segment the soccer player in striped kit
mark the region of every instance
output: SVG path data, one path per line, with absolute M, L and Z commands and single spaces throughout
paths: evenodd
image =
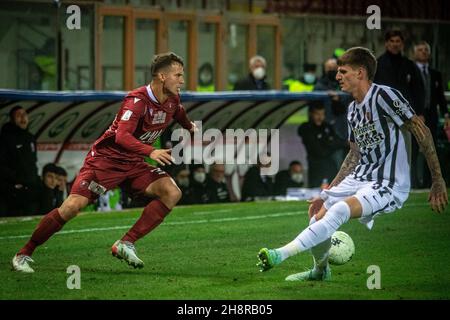
M 172 52 L 155 55 L 151 65 L 152 79 L 151 83 L 129 92 L 125 98 L 111 126 L 92 146 L 74 183 L 69 196 L 60 207 L 53 210 L 43 217 L 27 243 L 14 257 L 12 261 L 13 270 L 29 273 L 34 272 L 29 263 L 34 261 L 30 258 L 36 248 L 41 245 L 62 228 L 66 222 L 72 219 L 87 205 L 96 199 L 99 195 L 120 185 L 129 188 L 133 193 L 144 194 L 152 198 L 143 211 L 142 215 L 126 234 L 112 245 L 112 254 L 119 259 L 123 259 L 130 265 L 136 268 L 141 268 L 145 265 L 136 253 L 134 243 L 159 225 L 181 198 L 181 191 L 171 177 L 159 168 L 151 166 L 144 162 L 144 157 L 148 156 L 163 166 L 173 161 L 170 149 L 155 150 L 151 145 L 162 133 L 173 119 L 192 132 L 197 130 L 195 124 L 189 120 L 179 98 L 179 92 L 184 83 L 183 59 Z
M 408 197 L 410 189 L 410 170 L 407 145 L 411 132 L 416 139 L 426 159 L 432 175 L 432 183 L 429 199 L 432 210 L 439 213 L 444 211 L 448 202 L 447 190 L 443 178 L 430 131 L 398 90 L 373 83 L 377 62 L 373 54 L 367 48 L 355 47 L 347 50 L 338 62 L 338 72 L 336 77 L 343 91 L 350 93 L 355 100 L 349 105 L 347 117 L 348 121 L 350 150 L 337 175 L 330 185 L 329 189 L 322 191 L 319 197 L 312 200 L 309 209 L 310 224 L 293 241 L 278 249 L 261 249 L 258 255 L 260 271 L 269 270 L 289 257 L 302 252 L 311 250 L 314 260 L 314 267 L 310 270 L 288 276 L 286 281 L 331 280 L 331 273 L 328 261 L 328 253 L 331 246 L 331 235 L 351 218 L 357 218 L 371 230 L 374 222 L 374 218 L 384 213 L 392 212 L 401 207 Z

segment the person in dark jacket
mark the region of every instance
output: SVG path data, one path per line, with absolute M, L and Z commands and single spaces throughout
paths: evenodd
M 36 140 L 35 136 L 28 131 L 28 116 L 26 110 L 20 106 L 16 106 L 11 109 L 9 115 L 11 120 L 2 127 L 0 135 L 0 190 L 1 194 L 0 199 L 0 215 L 7 216 L 16 216 L 36 214 L 37 204 L 37 189 L 39 185 L 39 177 L 37 171 L 37 165 Z
M 60 205 L 59 201 L 61 201 L 58 186 L 57 173 L 58 175 L 58 167 L 52 163 L 48 163 L 43 167 L 42 174 L 42 180 L 39 192 L 39 205 L 38 214 L 44 214 L 50 211 Z
M 404 48 L 404 38 L 402 32 L 398 30 L 390 30 L 385 35 L 385 44 L 386 52 L 377 59 L 377 69 L 374 80 L 375 83 L 391 87 L 400 91 L 403 96 L 410 104 L 418 116 L 423 119 L 424 117 L 424 109 L 425 101 L 423 92 L 424 88 L 420 73 L 414 62 L 401 54 Z M 418 160 L 419 150 L 416 140 L 412 138 L 411 165 L 411 182 L 413 188 L 421 187 L 417 173 L 421 165 Z
M 203 204 L 208 203 L 209 197 L 208 199 L 207 179 L 205 167 L 201 164 L 196 164 L 191 167 L 191 180 L 189 198 L 190 196 L 190 203 L 197 204 Z
M 223 203 L 230 202 L 230 193 L 228 189 L 227 185 L 225 181 L 225 166 L 222 164 L 211 164 L 209 173 L 206 184 L 208 195 L 208 203 Z
M 252 201 L 258 197 L 263 198 L 273 196 L 275 195 L 274 188 L 274 180 L 272 176 L 261 175 L 261 164 L 258 164 L 249 168 L 244 177 L 244 180 L 242 188 L 242 195 L 241 197 L 242 201 Z
M 409 101 L 416 114 L 420 116 L 424 114 L 424 107 L 423 86 L 420 74 L 413 61 L 402 55 L 402 52 L 404 48 L 404 38 L 402 32 L 398 30 L 390 30 L 385 35 L 385 44 L 386 52 L 377 59 L 377 70 L 375 76 L 374 82 L 378 84 L 389 86 L 400 91 L 406 100 Z
M 285 196 L 288 188 L 300 188 L 304 187 L 304 181 L 303 168 L 302 164 L 298 161 L 292 161 L 289 165 L 289 169 L 278 172 L 275 178 L 275 194 Z
M 446 99 L 444 93 L 444 87 L 441 73 L 429 65 L 431 50 L 430 45 L 424 41 L 419 41 L 414 47 L 414 58 L 416 65 L 420 72 L 424 87 L 423 95 L 425 99 L 424 110 L 424 115 L 423 119 L 426 125 L 430 130 L 435 144 L 437 144 L 438 134 L 438 126 L 440 116 L 448 121 L 449 115 Z M 419 187 L 428 188 L 431 186 L 431 177 L 430 172 L 426 164 L 424 156 L 420 153 L 418 156 L 417 174 Z
M 249 62 L 249 66 L 250 72 L 247 77 L 242 79 L 238 80 L 234 87 L 234 90 L 269 90 L 270 88 L 269 84 L 266 81 L 266 59 L 258 55 L 251 58 Z
M 325 121 L 325 107 L 320 103 L 311 103 L 309 110 L 309 121 L 301 125 L 297 131 L 302 140 L 307 152 L 308 166 L 308 187 L 319 188 L 326 179 L 329 183 L 334 178 L 338 171 L 336 164 L 332 157 L 332 155 L 336 150 L 347 146 L 347 142 L 340 139 L 335 133 L 331 125 Z
M 347 141 L 348 137 L 347 110 L 349 104 L 351 103 L 352 99 L 351 95 L 346 94 L 344 95 L 340 95 L 336 92 L 341 91 L 336 76 L 338 67 L 336 58 L 329 58 L 324 64 L 324 73 L 314 87 L 314 91 L 326 91 L 330 97 L 331 103 L 326 105 L 325 115 L 328 122 L 333 128 L 338 137 L 342 140 Z M 340 167 L 348 151 L 346 147 L 335 151 L 332 156 L 338 168 Z
M 176 182 L 182 193 L 182 197 L 181 198 L 178 202 L 179 205 L 185 205 L 192 204 L 192 190 L 190 186 L 190 173 L 188 169 L 187 169 L 185 165 L 181 165 L 175 169 L 174 178 Z

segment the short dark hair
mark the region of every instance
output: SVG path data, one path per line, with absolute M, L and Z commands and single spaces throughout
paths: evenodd
M 308 110 L 309 112 L 325 110 L 325 107 L 323 103 L 319 101 L 314 101 L 309 104 L 309 108 Z
M 9 112 L 9 114 L 10 120 L 14 120 L 14 115 L 16 112 L 17 111 L 21 109 L 25 109 L 20 105 L 17 105 L 13 107 Z
M 368 78 L 371 82 L 374 79 L 377 67 L 377 62 L 376 58 L 372 52 L 368 49 L 363 47 L 354 47 L 347 50 L 338 60 L 338 66 L 349 65 L 355 67 L 362 67 L 366 69 Z
M 56 165 L 55 173 L 58 175 L 62 176 L 67 177 L 67 172 L 63 167 L 57 166 Z
M 43 168 L 42 173 L 42 177 L 44 177 L 46 173 L 53 173 L 58 174 L 58 167 L 53 163 L 47 163 Z
M 391 29 L 393 30 L 388 30 L 385 34 L 385 40 L 386 42 L 392 38 L 397 36 L 400 37 L 401 40 L 404 41 L 404 37 L 402 31 L 395 29 Z
M 295 161 L 291 161 L 289 165 L 289 169 L 290 168 L 295 165 L 299 165 L 302 166 L 302 163 L 300 161 L 294 160 Z
M 179 56 L 172 52 L 166 52 L 168 53 L 164 53 L 155 55 L 152 61 L 151 68 L 151 73 L 153 77 L 155 77 L 158 71 L 162 69 L 170 66 L 174 63 L 178 63 L 182 66 L 184 66 L 184 64 L 183 59 Z

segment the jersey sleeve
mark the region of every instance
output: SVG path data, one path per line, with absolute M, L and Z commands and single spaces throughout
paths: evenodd
M 378 103 L 384 111 L 398 126 L 402 126 L 406 120 L 412 118 L 415 114 L 414 110 L 409 103 L 402 95 L 398 90 L 391 88 L 381 88 L 377 98 Z
M 140 119 L 144 116 L 146 106 L 143 101 L 133 97 L 130 97 L 125 99 L 120 117 L 118 119 L 118 126 L 116 131 L 115 142 L 122 147 L 130 152 L 145 156 L 149 156 L 154 149 L 152 146 L 146 144 L 135 138 L 133 134 L 136 129 Z
M 174 115 L 174 119 L 184 128 L 188 130 L 190 130 L 192 127 L 191 121 L 188 119 L 187 114 L 184 108 L 181 104 L 178 104 L 178 106 L 177 110 Z

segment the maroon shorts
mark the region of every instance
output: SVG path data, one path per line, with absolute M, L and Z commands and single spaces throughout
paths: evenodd
M 88 155 L 82 168 L 73 184 L 70 194 L 77 194 L 88 198 L 92 202 L 104 191 L 113 189 L 119 185 L 128 189 L 133 193 L 144 193 L 145 189 L 153 182 L 164 177 L 170 177 L 168 174 L 159 168 L 150 165 L 145 162 L 132 162 L 120 161 L 104 158 L 94 157 Z

